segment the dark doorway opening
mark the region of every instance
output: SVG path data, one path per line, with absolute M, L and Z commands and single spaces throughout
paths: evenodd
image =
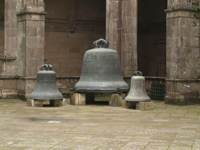
M 99 38 L 104 38 L 105 34 L 106 6 L 106 0 L 61 0 L 57 1 L 53 0 L 46 0 L 45 3 L 47 15 L 46 16 L 46 27 L 45 38 L 46 42 L 45 51 L 45 59 L 46 63 L 50 63 L 54 65 L 58 77 L 63 77 L 80 76 L 83 55 L 86 50 L 92 47 L 92 42 Z
M 5 8 L 4 4 L 5 6 L 4 0 L 0 0 L 0 55 L 2 55 L 4 50 L 4 17 L 5 13 L 4 12 L 4 6 Z
M 142 71 L 145 76 L 164 77 L 166 76 L 166 15 L 164 10 L 166 9 L 167 5 L 167 0 L 156 0 L 152 1 L 146 0 L 139 0 L 138 3 L 138 67 L 140 71 Z

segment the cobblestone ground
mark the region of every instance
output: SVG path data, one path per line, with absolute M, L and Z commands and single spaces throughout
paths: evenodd
M 55 108 L 34 108 L 26 106 L 26 103 L 18 100 L 0 100 L 0 150 L 70 150 L 150 150 L 200 150 L 200 105 L 182 106 L 177 106 L 167 105 L 161 102 L 155 102 L 155 109 L 150 111 L 143 111 L 121 108 L 105 106 L 72 106 L 68 105 L 63 107 Z

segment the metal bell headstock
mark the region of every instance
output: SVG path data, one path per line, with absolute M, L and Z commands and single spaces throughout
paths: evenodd
M 109 46 L 109 42 L 103 39 L 99 39 L 95 41 L 94 40 L 93 45 L 97 48 L 108 48 Z
M 43 70 L 48 71 L 53 70 L 53 65 L 49 64 L 45 64 L 41 66 L 40 70 Z

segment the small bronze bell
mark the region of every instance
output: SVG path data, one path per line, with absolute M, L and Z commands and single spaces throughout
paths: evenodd
M 44 64 L 46 65 L 43 65 L 37 75 L 37 83 L 35 89 L 33 91 L 31 96 L 33 100 L 62 100 L 63 98 L 62 94 L 61 93 L 58 89 L 56 85 L 56 75 L 55 70 L 54 72 L 52 68 L 53 66 L 49 64 Z
M 150 97 L 148 96 L 146 91 L 145 88 L 145 79 L 141 72 L 138 71 L 135 73 L 136 74 L 132 76 L 131 81 L 131 85 L 130 90 L 127 97 L 124 99 L 128 102 L 141 102 L 150 101 Z
M 110 49 L 108 47 L 108 43 L 105 39 L 100 39 L 96 41 L 95 40 L 94 44 L 96 48 L 86 51 L 85 56 L 84 54 L 82 69 L 81 76 L 79 82 L 75 85 L 74 90 L 81 93 L 106 93 L 121 92 L 128 91 L 128 85 L 123 79 L 120 69 L 120 67 L 118 55 L 116 50 Z

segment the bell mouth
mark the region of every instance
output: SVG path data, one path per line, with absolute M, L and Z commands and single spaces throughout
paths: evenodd
M 129 87 L 128 86 L 125 82 L 117 82 L 116 84 L 110 83 L 105 83 L 103 84 L 100 82 L 97 83 L 95 82 L 89 84 L 84 82 L 79 81 L 81 82 L 79 82 L 75 85 L 74 90 L 81 93 L 123 93 L 128 92 Z
M 137 99 L 125 99 L 125 101 L 130 102 L 150 102 L 152 100 L 149 98 L 143 99 L 139 98 Z
M 76 92 L 83 93 L 87 93 L 85 94 L 90 93 L 102 94 L 117 93 L 125 93 L 129 90 L 125 89 L 107 89 L 109 90 L 104 89 L 100 90 L 102 89 L 95 89 L 97 90 L 93 89 L 75 89 Z

